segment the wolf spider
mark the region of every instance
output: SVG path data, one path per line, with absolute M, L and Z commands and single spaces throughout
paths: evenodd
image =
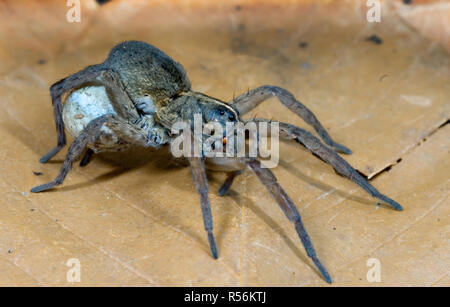
M 157 48 L 143 42 L 129 41 L 116 45 L 111 51 L 107 59 L 101 64 L 90 66 L 52 85 L 50 91 L 57 131 L 57 145 L 40 159 L 40 163 L 45 163 L 60 151 L 66 144 L 65 126 L 75 139 L 70 146 L 57 178 L 52 181 L 35 187 L 30 191 L 38 193 L 62 184 L 73 163 L 84 154 L 79 165 L 84 166 L 88 164 L 94 153 L 126 149 L 130 144 L 156 148 L 168 144 L 174 137 L 170 129 L 175 122 L 192 120 L 194 114 L 201 114 L 204 123 L 215 122 L 225 128 L 226 122 L 239 122 L 241 117 L 264 101 L 274 96 L 286 107 L 300 117 L 315 130 L 326 145 L 311 133 L 301 128 L 285 123 L 279 123 L 280 135 L 286 139 L 294 140 L 333 167 L 335 171 L 358 184 L 372 196 L 391 206 L 397 210 L 402 210 L 401 205 L 379 192 L 342 158 L 331 149 L 346 154 L 351 154 L 350 150 L 332 139 L 313 113 L 286 90 L 275 86 L 267 85 L 251 90 L 227 103 L 198 92 L 192 91 L 190 82 L 182 66 Z M 218 192 L 222 196 L 226 194 L 236 176 L 245 168 L 251 169 L 278 204 L 287 217 L 294 225 L 297 233 L 308 255 L 327 282 L 331 284 L 331 278 L 326 269 L 319 260 L 297 209 L 293 202 L 283 189 L 270 169 L 262 167 L 261 162 L 255 158 L 207 158 L 203 155 L 199 157 L 188 157 L 194 184 L 199 194 L 204 225 L 207 235 L 212 256 L 218 259 L 218 251 L 213 232 L 213 224 L 208 192 L 208 181 L 205 169 L 210 168 L 230 173 Z M 65 101 L 64 108 L 62 102 L 63 94 L 73 91 Z M 254 122 L 266 122 L 270 125 L 271 121 L 264 119 L 253 119 Z M 78 99 L 73 95 L 81 95 Z

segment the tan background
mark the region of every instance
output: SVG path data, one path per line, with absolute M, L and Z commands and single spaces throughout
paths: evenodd
M 37 159 L 55 145 L 56 136 L 48 88 L 54 82 L 91 64 L 101 62 L 114 44 L 127 39 L 138 39 L 154 44 L 184 65 L 195 89 L 227 101 L 250 88 L 265 84 L 279 85 L 286 88 L 313 110 L 335 139 L 353 150 L 354 154 L 345 158 L 372 181 L 373 185 L 402 204 L 406 210 L 400 213 L 380 206 L 355 184 L 335 174 L 332 169 L 296 144 L 283 143 L 280 150 L 281 162 L 275 173 L 298 207 L 320 257 L 334 279 L 334 285 L 449 286 L 449 179 L 450 167 L 449 158 L 450 78 L 450 4 L 445 1 L 416 1 L 410 6 L 398 1 L 382 1 L 382 23 L 369 24 L 365 18 L 367 6 L 356 6 L 353 1 L 229 1 L 114 1 L 101 7 L 94 1 L 83 0 L 81 23 L 67 23 L 65 1 L 0 1 L 0 188 L 0 285 L 66 285 L 67 259 L 76 258 L 81 261 L 81 285 L 103 285 L 326 286 L 307 257 L 292 226 L 253 175 L 248 172 L 237 179 L 228 197 L 220 198 L 216 191 L 225 177 L 222 173 L 211 173 L 211 198 L 220 258 L 216 261 L 211 258 L 204 231 L 198 197 L 194 190 L 189 171 L 167 162 L 167 153 L 137 150 L 125 156 L 115 155 L 98 157 L 84 170 L 75 165 L 62 186 L 48 193 L 32 194 L 29 188 L 54 179 L 64 156 L 62 152 L 50 164 L 40 165 Z M 280 119 L 305 127 L 304 123 L 273 99 L 258 108 L 252 115 Z M 368 258 L 378 258 L 381 264 L 381 283 L 371 284 L 366 279 Z M 380 46 L 365 39 L 374 33 L 384 41 Z M 308 42 L 306 49 L 299 46 L 300 42 Z M 32 171 L 44 173 L 37 177 Z

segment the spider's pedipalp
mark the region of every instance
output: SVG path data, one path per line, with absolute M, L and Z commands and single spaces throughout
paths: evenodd
M 312 260 L 323 277 L 328 283 L 333 282 L 328 272 L 318 258 L 309 236 L 304 226 L 299 213 L 296 207 L 290 198 L 278 182 L 275 176 L 270 169 L 261 167 L 261 162 L 255 159 L 247 158 L 246 162 L 250 168 L 256 175 L 262 184 L 264 185 L 271 195 L 276 201 L 288 219 L 293 222 L 298 235 L 308 255 Z
M 274 96 L 278 98 L 284 106 L 299 116 L 308 124 L 312 126 L 325 143 L 333 148 L 337 151 L 346 154 L 350 154 L 353 152 L 346 147 L 334 141 L 329 135 L 326 130 L 315 116 L 306 106 L 301 103 L 287 90 L 276 86 L 269 85 L 265 85 L 249 91 L 235 98 L 230 104 L 235 108 L 236 108 L 241 116 L 258 106 L 262 102 Z

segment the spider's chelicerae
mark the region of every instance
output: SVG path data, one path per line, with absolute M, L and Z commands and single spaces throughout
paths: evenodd
M 312 134 L 305 130 L 287 123 L 279 123 L 280 135 L 284 138 L 294 140 L 303 145 L 315 155 L 331 165 L 337 172 L 358 184 L 372 196 L 379 199 L 397 210 L 402 210 L 401 205 L 379 192 L 342 158 L 331 149 L 347 154 L 352 153 L 349 149 L 333 141 L 324 128 L 311 111 L 297 100 L 290 92 L 279 87 L 267 85 L 251 90 L 227 103 L 192 90 L 187 76 L 182 66 L 158 49 L 144 42 L 128 41 L 114 47 L 105 61 L 101 64 L 90 66 L 52 85 L 50 89 L 57 131 L 57 146 L 40 159 L 40 163 L 45 163 L 55 155 L 66 145 L 65 126 L 75 139 L 71 145 L 56 180 L 32 188 L 31 192 L 41 192 L 52 188 L 62 183 L 73 163 L 84 153 L 79 165 L 84 166 L 88 164 L 93 154 L 102 151 L 122 150 L 133 144 L 149 147 L 158 148 L 169 143 L 174 136 L 171 132 L 171 127 L 175 122 L 192 120 L 195 114 L 201 114 L 204 123 L 213 122 L 219 123 L 224 129 L 227 122 L 240 122 L 242 116 L 270 97 L 276 96 L 282 104 L 312 126 L 328 147 Z M 208 193 L 208 183 L 205 168 L 226 171 L 230 174 L 218 192 L 222 196 L 226 194 L 236 176 L 247 167 L 253 171 L 275 200 L 289 220 L 293 223 L 300 239 L 308 254 L 326 281 L 331 283 L 331 277 L 318 258 L 296 207 L 290 198 L 279 184 L 270 169 L 262 167 L 260 161 L 250 157 L 210 158 L 200 157 L 187 157 L 191 168 L 194 184 L 200 196 L 204 224 L 213 258 L 218 258 L 218 252 L 213 232 L 213 225 Z M 72 90 L 63 107 L 62 95 Z M 265 122 L 271 125 L 271 121 L 264 119 L 250 119 L 255 122 Z

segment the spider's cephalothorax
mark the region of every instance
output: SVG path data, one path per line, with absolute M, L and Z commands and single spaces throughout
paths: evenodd
M 340 174 L 354 181 L 369 193 L 397 210 L 402 210 L 400 204 L 380 193 L 343 159 L 335 151 L 351 154 L 349 149 L 333 141 L 326 131 L 311 111 L 297 100 L 290 92 L 279 87 L 266 85 L 249 91 L 227 103 L 200 93 L 192 91 L 189 80 L 182 66 L 157 48 L 143 42 L 129 41 L 115 46 L 104 63 L 90 66 L 52 85 L 50 89 L 57 131 L 57 146 L 41 158 L 40 162 L 45 163 L 60 151 L 66 144 L 65 127 L 75 139 L 70 146 L 60 172 L 54 181 L 32 188 L 31 192 L 41 192 L 52 188 L 62 183 L 73 163 L 85 152 L 80 163 L 81 167 L 87 165 L 95 152 L 121 150 L 132 144 L 157 148 L 169 143 L 174 136 L 171 132 L 171 128 L 176 122 L 192 120 L 195 114 L 201 114 L 201 119 L 204 123 L 215 122 L 224 127 L 229 122 L 241 121 L 240 117 L 270 97 L 276 96 L 282 104 L 311 125 L 326 145 L 311 133 L 298 127 L 285 123 L 278 122 L 281 137 L 296 141 L 329 164 Z M 208 183 L 205 167 L 229 171 L 229 176 L 218 192 L 222 196 L 227 193 L 235 177 L 245 168 L 251 169 L 265 186 L 287 217 L 293 224 L 308 254 L 326 281 L 331 283 L 331 277 L 319 260 L 303 224 L 299 213 L 294 204 L 268 168 L 263 168 L 258 160 L 250 157 L 210 158 L 200 157 L 188 157 L 195 186 L 200 196 L 204 224 L 213 257 L 218 258 L 218 252 L 213 232 L 213 226 L 208 194 Z M 271 126 L 272 121 L 264 119 L 250 119 L 254 122 L 264 122 Z M 71 92 L 65 100 L 64 107 L 61 99 L 66 92 Z

